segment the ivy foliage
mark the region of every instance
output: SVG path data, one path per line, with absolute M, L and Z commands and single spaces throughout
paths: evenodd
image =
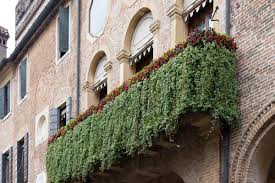
M 83 179 L 95 171 L 107 169 L 114 163 L 125 157 L 134 155 L 144 150 L 152 145 L 152 140 L 162 132 L 166 133 L 167 136 L 172 135 L 177 132 L 178 126 L 178 118 L 190 112 L 208 112 L 216 121 L 220 121 L 225 125 L 234 126 L 238 123 L 239 113 L 237 104 L 238 88 L 238 83 L 236 77 L 236 61 L 234 53 L 225 48 L 218 47 L 213 44 L 209 43 L 201 47 L 195 47 L 189 46 L 173 59 L 158 70 L 152 73 L 148 79 L 138 83 L 131 87 L 128 91 L 121 94 L 113 101 L 107 104 L 100 115 L 94 114 L 77 126 L 73 130 L 69 130 L 66 135 L 59 138 L 49 146 L 47 154 L 47 169 L 49 182 L 61 183 L 73 179 Z

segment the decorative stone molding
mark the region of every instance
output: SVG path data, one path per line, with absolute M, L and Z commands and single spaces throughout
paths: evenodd
M 82 91 L 89 92 L 93 91 L 93 84 L 87 81 L 82 88 L 84 90 Z
M 24 15 L 25 13 L 26 12 L 33 1 L 34 0 L 19 0 L 16 6 L 16 25 L 19 22 Z
M 270 128 L 270 125 L 274 126 L 274 120 L 271 120 L 272 118 L 275 114 L 275 99 L 274 99 L 260 111 L 253 121 L 251 122 L 243 134 L 235 152 L 235 155 L 233 159 L 230 174 L 231 172 L 231 182 L 234 183 L 244 182 L 247 177 L 249 163 L 256 147 L 264 135 L 263 134 L 267 133 Z
M 109 73 L 111 71 L 112 67 L 112 63 L 113 62 L 109 61 L 104 65 L 104 71 L 105 69 L 106 73 Z
M 129 60 L 130 57 L 127 51 L 123 49 L 120 51 L 119 52 L 116 57 L 117 57 L 117 61 L 118 60 L 120 64 L 124 62 Z
M 160 28 L 160 22 L 161 21 L 157 20 L 150 25 L 150 30 L 153 34 L 154 35 L 155 35 L 159 32 Z
M 120 84 L 121 84 L 128 79 L 133 75 L 133 71 L 129 63 L 130 59 L 130 55 L 129 54 L 126 50 L 122 49 L 117 55 L 117 60 L 119 61 L 120 65 Z
M 170 44 L 171 48 L 175 47 L 176 45 L 185 41 L 188 34 L 188 27 L 185 23 L 183 19 L 183 8 L 179 2 L 177 0 L 177 2 L 169 7 L 166 13 L 167 13 L 167 16 L 170 17 L 171 25 L 171 35 Z
M 177 4 L 173 4 L 172 7 L 171 5 L 167 11 L 167 16 L 168 16 L 170 17 L 172 21 L 176 19 L 183 19 L 182 14 L 183 16 L 183 11 L 181 9 Z

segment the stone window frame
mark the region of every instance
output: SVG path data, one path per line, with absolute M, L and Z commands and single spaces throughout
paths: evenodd
M 18 64 L 17 72 L 18 74 L 18 89 L 17 87 L 18 93 L 18 104 L 19 106 L 27 99 L 29 92 L 30 75 L 30 70 L 29 57 L 28 55 L 22 58 L 24 59 L 21 59 L 21 62 L 25 60 L 26 60 L 27 67 L 26 74 L 26 94 L 22 99 L 21 96 L 21 80 L 20 69 L 20 65 L 21 63 Z
M 150 48 L 152 50 L 153 54 L 153 60 L 158 54 L 158 50 L 156 46 L 153 45 L 158 45 L 158 41 L 160 29 L 160 21 L 158 18 L 157 14 L 151 9 L 147 7 L 144 7 L 135 12 L 131 18 L 129 22 L 125 33 L 124 36 L 122 44 L 122 49 L 117 53 L 116 57 L 120 64 L 120 84 L 132 77 L 136 72 L 134 67 L 132 67 L 131 63 L 134 62 L 133 60 L 136 55 L 132 55 L 131 47 L 132 41 L 136 28 L 144 16 L 148 13 L 152 13 L 152 23 L 149 27 L 150 31 L 152 34 L 152 40 L 143 45 L 143 49 L 139 49 L 143 52 L 137 52 L 142 55 L 144 51 L 145 51 L 146 54 L 146 50 L 142 50 L 145 48 L 148 49 Z
M 0 123 L 5 121 L 12 115 L 13 109 L 12 105 L 13 103 L 13 96 L 12 98 L 13 94 L 13 85 L 12 80 L 13 74 L 10 74 L 4 82 L 3 81 L 1 85 L 0 83 L 0 88 L 4 87 L 5 86 L 9 83 L 10 85 L 10 110 L 8 114 L 2 119 L 0 119 Z
M 87 27 L 88 38 L 91 42 L 95 42 L 98 39 L 104 34 L 107 24 L 111 11 L 111 7 L 112 3 L 111 0 L 107 0 L 107 12 L 104 23 L 102 29 L 96 36 L 92 35 L 90 28 L 91 26 L 91 19 L 90 14 L 93 3 L 94 0 L 90 0 L 88 11 L 87 13 L 88 17 L 88 29 Z
M 98 64 L 101 59 L 102 58 L 106 56 L 106 63 L 104 64 L 104 68 L 106 75 L 103 81 L 103 85 L 105 81 L 106 82 L 107 90 L 107 95 L 111 90 L 111 80 L 112 78 L 110 77 L 112 68 L 112 63 L 109 59 L 108 55 L 110 55 L 109 49 L 105 47 L 102 49 L 98 49 L 101 51 L 96 51 L 92 58 L 93 58 L 90 63 L 87 72 L 86 81 L 83 86 L 83 91 L 87 92 L 86 93 L 86 106 L 88 109 L 91 105 L 95 105 L 99 103 L 100 101 L 98 94 L 98 93 L 96 90 L 99 85 L 94 85 L 95 78 L 95 74 L 97 67 Z M 97 83 L 100 84 L 102 84 L 102 82 Z
M 58 65 L 69 55 L 72 50 L 72 42 L 71 44 L 72 38 L 72 7 L 72 1 L 68 1 L 64 6 L 63 4 L 64 8 L 69 8 L 69 38 L 68 43 L 69 41 L 68 51 L 61 57 L 60 58 L 59 47 L 59 40 L 59 14 L 57 14 L 55 22 L 56 22 L 56 31 L 55 35 L 56 45 L 56 62 L 55 60 L 56 65 Z

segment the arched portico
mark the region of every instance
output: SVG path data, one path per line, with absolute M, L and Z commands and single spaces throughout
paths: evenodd
M 274 159 L 275 155 L 275 140 L 274 142 L 275 136 L 275 126 L 273 126 L 263 137 L 256 148 L 252 156 L 251 162 L 250 162 L 247 175 L 247 183 L 261 182 L 266 183 L 272 183 L 275 181 L 274 177 L 275 167 L 275 163 Z
M 238 183 L 244 183 L 251 182 L 249 183 L 260 182 L 268 182 L 273 171 L 272 165 L 273 159 L 275 155 L 275 140 L 274 142 L 275 134 L 275 101 L 273 100 L 261 110 L 257 117 L 253 120 L 244 133 L 236 151 L 235 156 L 232 163 L 231 170 L 231 182 Z

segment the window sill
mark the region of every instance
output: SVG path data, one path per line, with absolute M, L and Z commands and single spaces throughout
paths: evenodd
M 4 122 L 5 121 L 12 115 L 12 111 L 11 111 L 1 120 L 0 121 L 0 122 Z
M 27 94 L 19 101 L 18 105 L 20 106 L 23 102 L 24 104 L 24 102 L 27 98 L 28 94 Z
M 59 65 L 62 61 L 63 63 L 63 61 L 67 56 L 68 55 L 70 54 L 71 50 L 70 48 L 61 58 L 56 59 L 56 65 Z

